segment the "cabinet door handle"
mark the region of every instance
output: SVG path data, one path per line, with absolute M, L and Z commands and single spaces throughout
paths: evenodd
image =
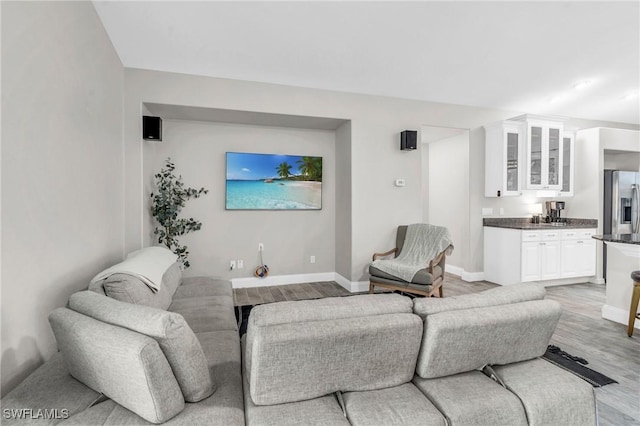
M 577 241 L 578 244 L 582 244 L 585 242 L 582 240 Z

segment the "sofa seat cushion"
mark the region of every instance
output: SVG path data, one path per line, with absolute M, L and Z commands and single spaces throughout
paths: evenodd
M 527 417 L 518 397 L 479 371 L 472 371 L 465 373 L 434 379 L 424 379 L 418 376 L 414 376 L 413 383 L 438 409 L 446 417 L 448 425 L 473 425 L 512 426 L 528 426 Z
M 217 296 L 203 296 L 185 297 L 176 299 L 170 304 L 169 310 L 175 312 L 176 310 L 193 308 L 204 307 L 234 307 L 234 303 L 233 298 L 228 296 L 219 295 Z
M 545 298 L 545 290 L 543 286 L 532 283 L 523 283 L 509 286 L 502 286 L 487 290 L 482 292 L 442 298 L 416 298 L 413 300 L 414 308 L 414 312 L 424 318 L 428 315 L 436 314 L 442 312 L 484 307 L 497 306 L 534 300 L 540 300 Z
M 191 306 L 189 301 L 180 307 L 176 302 L 182 302 L 186 299 L 181 299 L 174 301 L 177 307 L 171 306 L 169 311 L 181 314 L 192 330 L 196 333 L 200 333 L 213 331 L 230 330 L 237 331 L 238 327 L 235 316 L 235 308 L 231 305 L 225 303 L 217 305 L 209 305 L 198 303 L 196 298 L 195 303 Z
M 493 367 L 496 374 L 509 390 L 518 396 L 524 406 L 530 424 L 535 425 L 597 425 L 596 401 L 593 387 L 589 383 L 562 369 L 542 359 L 536 359 L 507 365 Z
M 74 378 L 69 374 L 61 353 L 57 352 L 47 361 L 37 369 L 9 393 L 4 396 L 1 403 L 3 410 L 21 410 L 30 409 L 34 412 L 45 408 L 49 410 L 57 410 L 57 414 L 61 417 L 70 417 L 84 410 L 97 400 L 100 394 Z M 4 425 L 25 424 L 25 420 L 12 416 L 8 418 L 3 416 L 1 423 Z
M 227 296 L 233 298 L 234 295 L 232 285 L 230 281 L 209 277 L 184 277 L 182 280 L 182 285 L 179 286 L 173 296 L 173 300 L 188 297 L 215 296 Z
M 133 305 L 114 300 L 89 291 L 82 291 L 72 295 L 69 300 L 69 308 L 100 321 L 150 336 L 158 342 L 175 375 L 185 400 L 191 402 L 196 402 L 209 396 L 215 390 L 209 372 L 204 352 L 197 338 L 182 316 L 178 314 L 145 306 Z
M 348 392 L 343 394 L 344 405 L 348 420 L 353 425 L 399 425 L 414 426 L 431 425 L 446 425 L 445 418 L 420 390 L 411 383 L 407 383 L 396 387 L 360 392 Z
M 120 327 L 110 325 L 66 308 L 59 308 L 50 313 L 49 320 L 67 368 L 71 375 L 94 390 L 103 394 L 152 423 L 163 423 L 176 415 L 184 409 L 184 399 L 170 366 L 157 341 L 145 335 Z
M 561 307 L 557 302 L 549 300 L 537 300 L 507 305 L 444 312 L 427 316 L 424 320 L 424 335 L 415 373 L 424 378 L 436 378 L 478 369 L 487 364 L 507 364 L 535 358 L 544 354 L 561 314 Z
M 247 331 L 247 345 L 245 353 L 245 363 L 252 401 L 257 405 L 271 405 L 312 399 L 338 391 L 363 391 L 395 386 L 409 382 L 413 376 L 422 333 L 422 322 L 419 317 L 410 313 L 401 313 L 355 317 L 347 319 L 319 320 L 260 326 L 266 318 L 261 315 L 255 320 L 253 311 L 278 304 L 256 306 L 251 314 Z M 289 304 L 283 302 L 281 319 L 291 314 Z M 318 309 L 310 307 L 307 317 L 322 316 Z
M 427 285 L 431 285 L 437 277 L 442 276 L 442 269 L 439 265 L 434 268 L 434 274 L 429 273 L 427 268 L 418 271 L 413 278 L 411 282 L 412 284 Z M 385 272 L 373 266 L 369 266 L 369 273 L 375 281 L 382 279 L 382 282 L 387 282 L 391 281 L 392 283 L 403 282 L 409 283 L 408 282 Z
M 338 402 L 335 395 L 329 395 L 309 400 L 276 405 L 264 406 L 256 406 L 252 401 L 250 395 L 245 395 L 245 417 L 247 426 L 349 426 L 350 424 L 344 415 Z

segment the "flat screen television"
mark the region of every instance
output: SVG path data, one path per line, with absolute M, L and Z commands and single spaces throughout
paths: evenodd
M 230 210 L 320 210 L 322 206 L 322 157 L 256 153 L 226 152 L 226 186 L 225 209 Z

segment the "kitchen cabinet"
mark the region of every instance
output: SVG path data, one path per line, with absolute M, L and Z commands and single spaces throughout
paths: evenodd
M 586 276 L 591 276 L 596 274 L 596 240 L 590 237 L 595 234 L 595 230 L 567 230 L 562 232 L 561 251 L 562 264 L 561 277 L 564 278 Z
M 502 121 L 485 126 L 485 196 L 489 197 L 512 196 L 522 195 L 521 189 L 522 185 L 523 135 L 523 127 L 521 122 Z
M 535 190 L 562 190 L 563 156 L 563 122 L 555 118 L 527 115 L 522 115 L 513 120 L 524 122 L 525 130 L 524 139 L 526 143 L 526 173 L 525 188 Z
M 522 231 L 522 245 L 521 250 L 522 256 L 521 260 L 522 270 L 520 278 L 522 282 L 546 280 L 560 278 L 560 241 L 559 232 L 555 231 Z
M 574 132 L 567 132 L 565 131 L 563 135 L 563 141 L 562 148 L 563 152 L 562 157 L 562 187 L 560 191 L 560 196 L 568 197 L 573 196 L 574 188 L 574 162 L 575 154 L 574 147 L 575 139 Z
M 537 196 L 573 196 L 574 136 L 572 132 L 565 132 L 563 122 L 558 118 L 528 115 L 525 115 L 502 121 L 484 126 L 485 132 L 485 197 L 517 196 L 544 190 L 545 194 Z
M 596 241 L 590 237 L 595 234 L 595 229 L 547 229 L 525 230 L 484 226 L 484 271 L 486 280 L 503 285 L 535 281 L 558 281 L 565 278 L 591 277 L 595 275 L 596 259 Z

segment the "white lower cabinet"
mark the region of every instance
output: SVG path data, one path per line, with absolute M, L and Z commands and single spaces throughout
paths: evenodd
M 520 280 L 523 282 L 547 280 L 560 278 L 560 235 L 558 231 L 521 231 L 521 273 Z
M 562 278 L 589 276 L 595 275 L 596 271 L 596 241 L 589 236 L 585 235 L 583 230 L 583 235 L 576 235 L 576 239 L 567 237 L 561 242 L 561 256 L 563 260 L 561 274 Z
M 595 229 L 545 230 L 521 230 L 505 228 L 485 227 L 484 240 L 484 271 L 486 280 L 504 285 L 520 282 L 545 281 L 566 278 L 587 277 L 595 275 L 596 255 L 596 241 L 590 237 L 595 234 Z
M 536 281 L 540 279 L 540 265 L 541 261 L 540 244 L 539 242 L 527 242 L 522 244 L 521 273 L 521 281 L 525 282 L 532 281 Z

